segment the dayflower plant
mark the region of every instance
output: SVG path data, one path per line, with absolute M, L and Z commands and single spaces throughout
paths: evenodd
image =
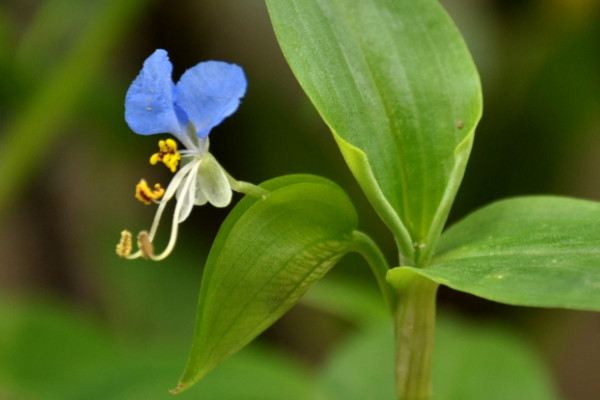
M 180 151 L 174 139 L 159 140 L 159 151 L 151 156 L 150 164 L 163 163 L 175 174 L 165 190 L 158 182 L 151 188 L 143 178 L 136 187 L 136 198 L 146 204 L 158 203 L 158 207 L 150 232 L 142 231 L 138 236 L 138 251 L 132 254 L 132 239 L 130 231 L 123 231 L 117 249 L 118 256 L 130 259 L 142 257 L 160 261 L 170 254 L 176 242 L 178 225 L 187 219 L 194 205 L 210 203 L 216 207 L 226 207 L 232 200 L 232 190 L 255 195 L 263 195 L 264 190 L 248 183 L 236 181 L 221 166 L 209 152 L 209 132 L 237 109 L 248 85 L 242 68 L 236 65 L 218 61 L 202 62 L 184 72 L 178 83 L 174 84 L 171 77 L 172 65 L 165 50 L 159 49 L 146 59 L 140 72 L 127 91 L 125 102 L 125 121 L 136 134 L 145 135 L 170 133 L 186 148 Z M 162 253 L 155 255 L 153 243 L 162 214 L 167 204 L 175 196 L 176 200 L 170 237 L 167 247 Z
M 175 174 L 167 188 L 141 180 L 136 189 L 136 197 L 145 204 L 159 204 L 151 230 L 138 234 L 138 251 L 131 255 L 132 235 L 125 230 L 116 252 L 127 258 L 164 259 L 174 247 L 178 225 L 188 217 L 194 205 L 210 203 L 220 208 L 230 204 L 233 190 L 249 194 L 238 203 L 221 226 L 204 264 L 194 337 L 187 365 L 173 393 L 184 391 L 263 332 L 290 309 L 347 253 L 358 252 L 371 268 L 391 314 L 394 326 L 396 395 L 399 400 L 423 400 L 430 399 L 437 289 L 441 285 L 505 304 L 600 311 L 600 241 L 600 203 L 554 196 L 527 196 L 500 201 L 476 211 L 444 231 L 446 221 L 463 176 L 483 106 L 478 72 L 457 28 L 437 0 L 265 0 L 277 38 L 298 81 L 330 129 L 347 164 L 373 208 L 392 233 L 399 252 L 391 265 L 375 241 L 359 229 L 358 212 L 344 190 L 328 179 L 312 175 L 288 175 L 268 180 L 259 187 L 233 180 L 208 151 L 209 131 L 236 110 L 246 89 L 246 80 L 239 66 L 213 61 L 201 63 L 186 71 L 176 85 L 171 80 L 172 67 L 163 49 L 151 55 L 126 95 L 125 120 L 137 134 L 171 133 L 174 138 L 159 141 L 159 151 L 150 157 L 151 164 L 163 163 Z M 164 252 L 154 256 L 153 241 L 166 203 L 176 196 L 170 239 Z M 344 361 L 342 370 L 333 369 L 333 376 L 368 377 L 373 362 L 355 363 Z M 379 376 L 361 394 L 327 396 L 317 389 L 318 398 L 389 398 L 372 394 L 381 386 Z M 343 300 L 332 307 L 354 307 L 357 302 Z M 178 141 L 186 148 L 179 152 Z

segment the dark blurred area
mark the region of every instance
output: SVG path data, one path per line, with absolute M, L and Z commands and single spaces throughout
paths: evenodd
M 165 262 L 123 261 L 113 253 L 121 231 L 148 229 L 155 210 L 136 201 L 132 193 L 139 178 L 167 183 L 168 170 L 149 165 L 147 159 L 156 149 L 157 138 L 133 135 L 123 120 L 123 96 L 147 56 L 157 48 L 167 49 L 174 66 L 174 79 L 201 60 L 213 59 L 237 63 L 244 68 L 250 86 L 239 110 L 211 133 L 211 152 L 235 178 L 256 183 L 287 173 L 313 173 L 335 180 L 349 193 L 360 213 L 360 227 L 379 242 L 391 261 L 394 257 L 394 240 L 370 208 L 341 157 L 330 133 L 296 82 L 279 49 L 262 1 L 142 1 L 6 0 L 0 7 L 0 206 L 0 320 L 33 301 L 61 305 L 94 322 L 120 342 L 173 347 L 182 369 L 192 334 L 202 266 L 216 232 L 229 211 L 199 206 L 182 226 L 176 250 Z M 450 218 L 451 222 L 498 198 L 529 194 L 555 194 L 600 200 L 600 2 L 593 0 L 444 0 L 444 4 L 465 36 L 481 75 L 484 95 L 484 112 L 466 174 Z M 592 313 L 507 307 L 441 288 L 440 307 L 480 320 L 496 320 L 521 332 L 541 355 L 564 398 L 587 400 L 600 393 L 600 316 Z M 320 362 L 348 324 L 301 305 L 259 339 L 310 365 Z M 374 286 L 369 270 L 358 257 L 346 257 L 327 279 L 350 279 Z

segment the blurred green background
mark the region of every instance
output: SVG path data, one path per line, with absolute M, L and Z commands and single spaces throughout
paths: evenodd
M 235 178 L 257 183 L 287 173 L 314 173 L 333 179 L 348 191 L 360 212 L 362 229 L 373 235 L 393 261 L 393 239 L 374 215 L 346 167 L 328 131 L 294 79 L 276 43 L 263 2 L 256 0 L 154 1 L 140 0 L 4 0 L 0 5 L 0 399 L 168 399 L 186 360 L 192 335 L 202 266 L 219 225 L 229 210 L 199 207 L 183 225 L 175 252 L 163 263 L 120 260 L 113 252 L 122 228 L 135 232 L 149 227 L 155 210 L 134 200 L 133 189 L 139 178 L 167 183 L 168 169 L 149 166 L 148 158 L 156 149 L 157 138 L 133 135 L 123 120 L 123 96 L 147 56 L 157 48 L 167 49 L 174 66 L 174 78 L 202 59 L 232 61 L 244 67 L 250 86 L 238 112 L 211 133 L 211 151 Z M 484 113 L 465 178 L 450 219 L 454 220 L 495 199 L 521 194 L 550 193 L 600 200 L 600 3 L 596 0 L 446 0 L 442 2 L 460 27 L 479 67 L 484 89 Z M 304 301 L 252 345 L 180 398 L 236 399 L 303 398 L 309 381 L 334 365 L 339 343 L 380 323 L 382 302 L 373 296 L 374 282 L 361 259 L 349 255 Z M 600 392 L 600 314 L 507 307 L 441 288 L 440 313 L 454 315 L 449 326 L 501 327 L 531 349 L 564 399 L 592 399 Z M 479 362 L 493 364 L 492 356 L 482 351 Z M 451 335 L 451 328 L 440 333 L 440 344 Z M 456 354 L 446 353 L 450 367 Z M 352 296 L 356 304 L 340 302 Z

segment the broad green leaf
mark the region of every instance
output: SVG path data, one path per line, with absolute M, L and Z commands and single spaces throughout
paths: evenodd
M 536 196 L 502 200 L 475 212 L 453 226 L 442 235 L 433 265 L 423 269 L 404 267 L 393 269 L 388 274 L 388 281 L 393 284 L 401 280 L 405 274 L 417 273 L 455 289 L 492 300 L 514 305 L 567 308 L 600 311 L 600 203 L 559 197 Z
M 243 347 L 268 327 L 293 306 L 315 281 L 319 279 L 349 250 L 352 243 L 352 233 L 357 225 L 357 216 L 346 194 L 337 186 L 326 179 L 303 175 L 278 178 L 260 185 L 271 192 L 264 199 L 244 198 L 232 211 L 222 226 L 209 255 L 203 275 L 193 344 L 187 366 L 175 392 L 186 389 L 220 363 Z
M 115 340 L 115 333 L 122 336 L 122 332 L 109 332 L 100 324 L 77 310 L 47 301 L 24 303 L 0 297 L 0 399 L 43 400 L 53 399 L 68 400 L 103 400 L 174 399 L 166 389 L 181 370 L 182 341 L 165 345 L 164 340 L 152 345 L 147 336 Z M 177 397 L 177 399 L 215 399 L 306 400 L 311 386 L 306 372 L 291 358 L 259 346 L 249 346 L 191 390 Z
M 432 400 L 499 400 L 516 399 L 539 400 L 555 400 L 559 398 L 549 370 L 535 352 L 534 347 L 514 332 L 497 322 L 477 323 L 443 314 L 438 317 L 432 370 L 433 390 Z
M 252 344 L 236 355 L 228 362 L 205 378 L 190 392 L 200 394 L 195 399 L 228 399 L 279 400 L 283 399 L 290 400 L 306 400 L 312 386 L 308 373 L 300 367 L 299 362 L 288 355 L 274 349 L 268 350 L 262 347 Z
M 22 302 L 3 296 L 0 299 L 0 399 L 49 399 L 53 398 L 70 399 L 71 392 L 85 389 L 85 382 L 99 374 L 98 364 L 110 365 L 114 368 L 119 349 L 90 317 L 47 299 L 43 302 L 35 301 Z
M 432 400 L 505 400 L 510 399 L 557 400 L 548 371 L 527 344 L 510 330 L 494 324 L 483 325 L 457 319 L 447 315 L 441 315 L 437 325 L 432 378 L 433 391 Z M 351 336 L 334 351 L 330 359 L 318 374 L 318 394 L 316 398 L 320 400 L 362 400 L 366 399 L 391 400 L 395 398 L 394 383 L 394 335 L 389 323 L 381 322 Z
M 266 0 L 276 35 L 285 56 L 301 85 L 331 130 L 349 167 L 378 213 L 394 233 L 405 255 L 411 259 L 417 246 L 416 262 L 426 263 L 443 226 L 461 180 L 471 147 L 475 128 L 481 114 L 482 103 L 479 78 L 467 48 L 454 24 L 436 0 Z

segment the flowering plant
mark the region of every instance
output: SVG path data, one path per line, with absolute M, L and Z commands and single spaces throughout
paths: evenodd
M 462 37 L 437 1 L 337 0 L 266 0 L 279 43 L 297 79 L 332 132 L 347 165 L 380 218 L 389 229 L 397 244 L 398 256 L 390 265 L 375 242 L 358 228 L 358 217 L 352 201 L 339 186 L 325 178 L 308 175 L 293 175 L 276 178 L 256 186 L 232 179 L 208 151 L 208 136 L 211 129 L 236 110 L 247 86 L 240 67 L 218 62 L 200 63 L 186 72 L 175 86 L 171 79 L 171 65 L 162 49 L 150 56 L 126 95 L 126 121 L 134 132 L 144 135 L 169 132 L 186 148 L 181 152 L 173 139 L 159 141 L 159 151 L 150 158 L 151 164 L 164 163 L 175 175 L 166 189 L 140 181 L 135 196 L 146 204 L 159 203 L 151 231 L 138 234 L 138 252 L 132 253 L 131 234 L 125 231 L 116 251 L 125 258 L 145 257 L 160 261 L 173 250 L 179 224 L 188 217 L 193 206 L 209 203 L 221 208 L 230 204 L 232 189 L 246 194 L 223 223 L 206 262 L 200 293 L 195 334 L 189 360 L 175 393 L 186 389 L 251 341 L 286 312 L 349 251 L 361 254 L 370 266 L 394 321 L 396 345 L 396 393 L 399 400 L 428 399 L 431 394 L 431 364 L 435 322 L 435 299 L 439 284 L 506 304 L 543 307 L 559 307 L 600 311 L 600 278 L 599 203 L 553 196 L 528 196 L 500 201 L 478 210 L 443 232 L 447 217 L 463 177 L 482 110 L 482 96 L 478 74 Z M 164 252 L 154 256 L 153 241 L 164 206 L 174 195 L 177 199 L 169 244 Z

